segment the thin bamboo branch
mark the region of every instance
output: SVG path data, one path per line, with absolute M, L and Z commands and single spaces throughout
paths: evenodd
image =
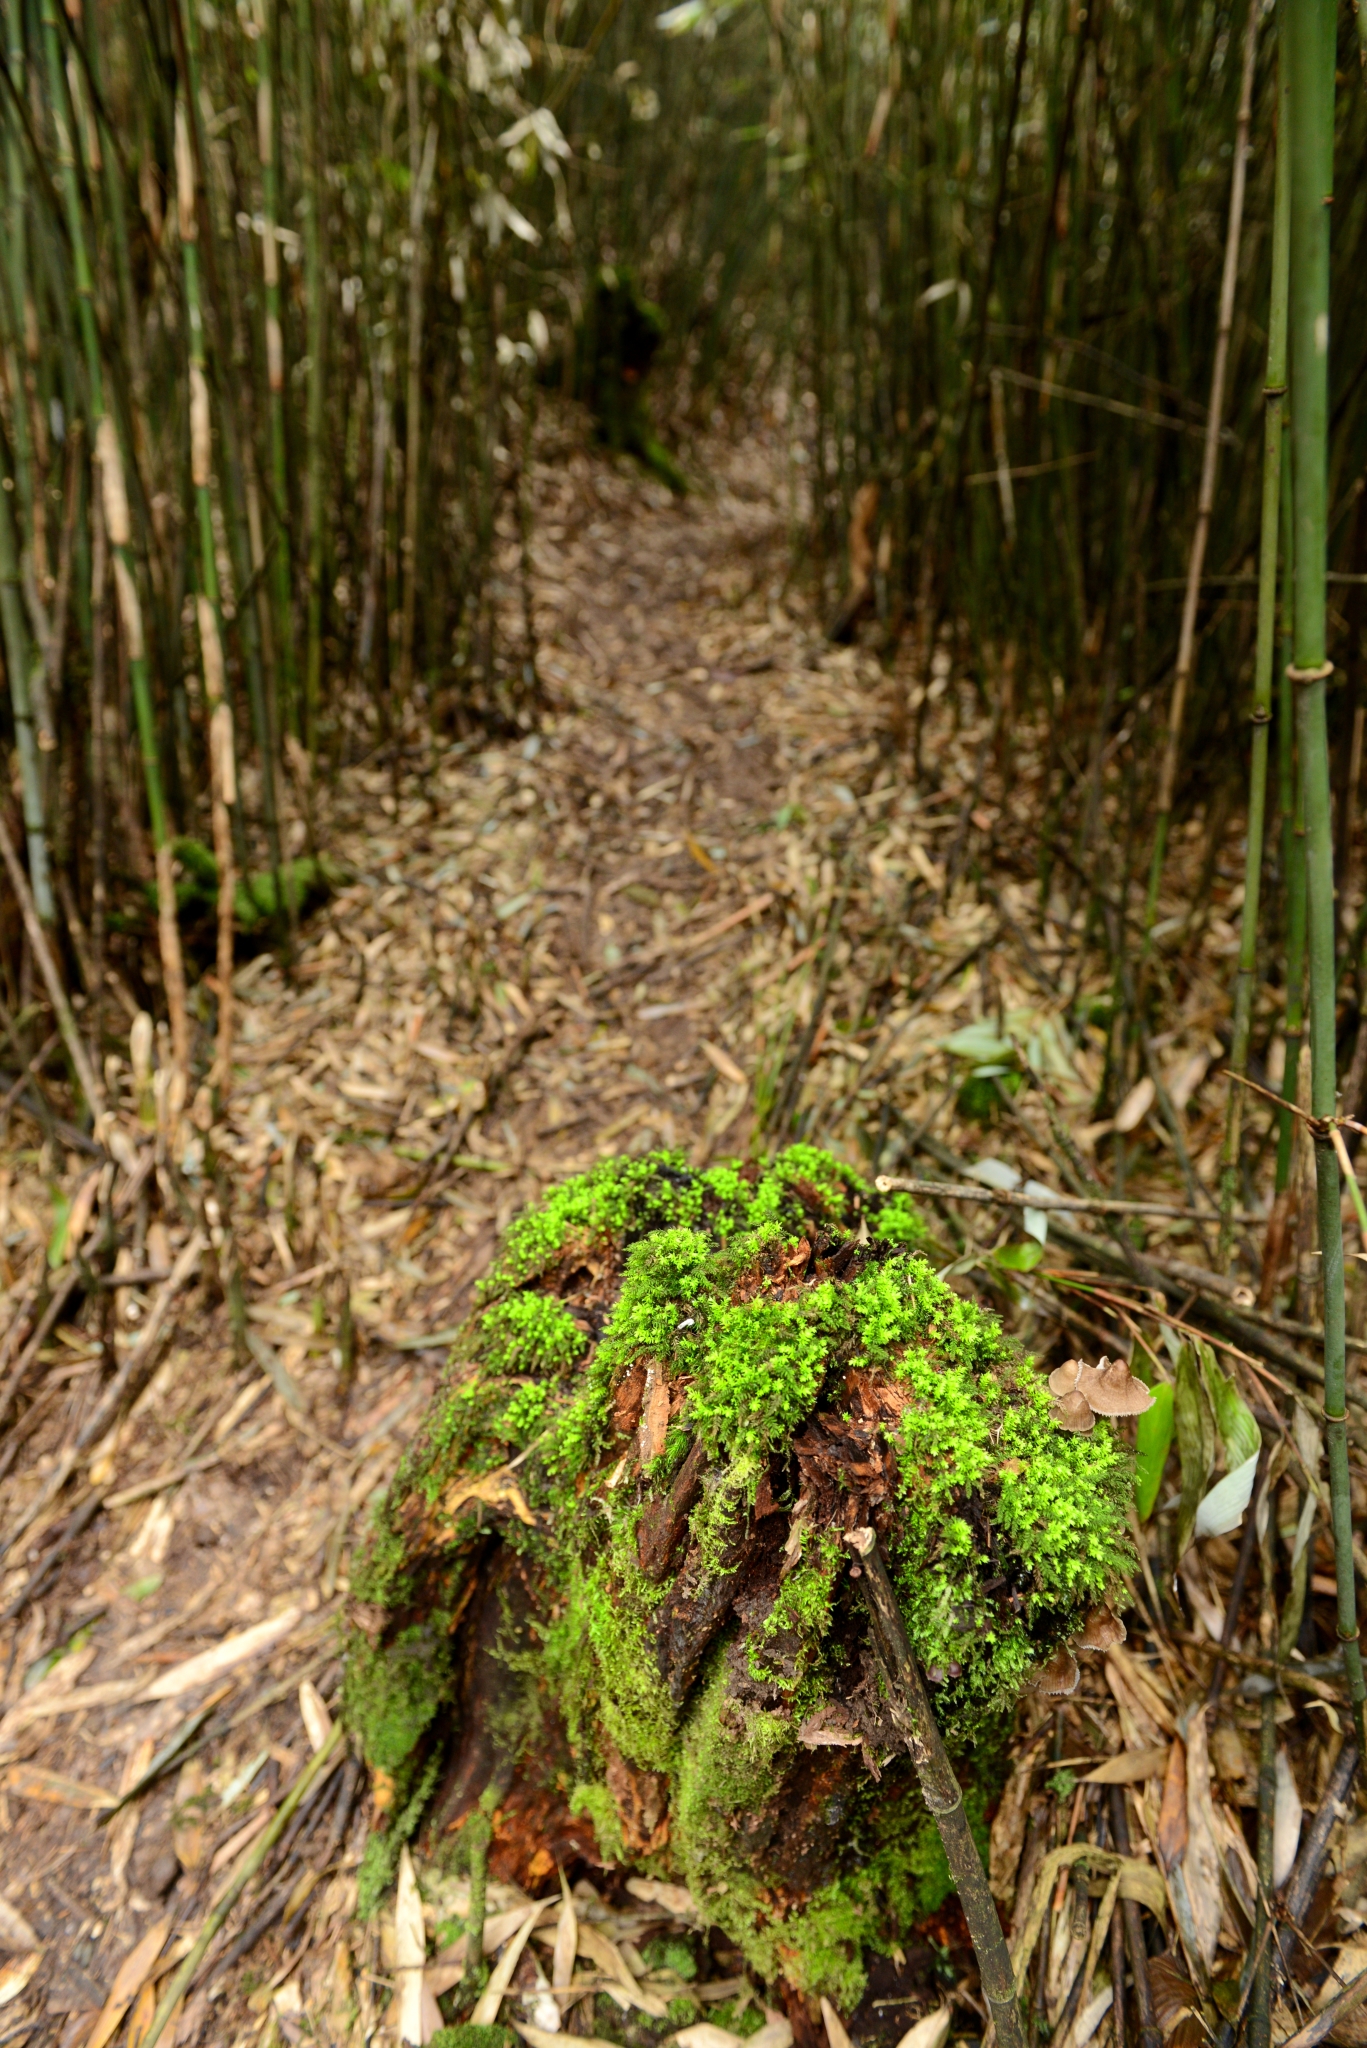
M 103 1091 L 82 1040 L 59 971 L 38 915 L 34 898 L 9 832 L 0 813 L 0 858 L 4 861 L 19 908 L 73 1071 L 96 1124 L 97 1134 L 106 1109 Z
M 1266 372 L 1257 641 L 1250 721 L 1252 732 L 1244 884 L 1238 969 L 1235 982 L 1229 1066 L 1233 1074 L 1242 1076 L 1247 1069 L 1257 962 L 1258 925 L 1264 849 L 1267 775 L 1277 617 L 1278 534 L 1287 358 L 1287 307 L 1290 221 L 1286 121 L 1281 120 L 1277 130 L 1271 295 Z M 1233 1212 L 1237 1191 L 1243 1097 L 1239 1088 L 1230 1085 L 1221 1168 L 1219 1269 L 1227 1270 L 1233 1242 Z
M 214 1072 L 221 1103 L 229 1095 L 232 1081 L 234 912 L 236 881 L 230 811 L 237 798 L 232 715 L 226 692 L 220 601 L 211 502 L 212 442 L 209 388 L 206 375 L 198 260 L 199 227 L 194 157 L 184 97 L 180 97 L 175 112 L 178 219 L 182 252 L 189 362 L 191 474 L 198 521 L 200 586 L 196 602 L 208 727 L 212 831 L 218 874 L 216 975 L 218 983 L 217 1043 Z
M 3 444 L 0 440 L 0 616 L 19 767 L 25 836 L 34 897 L 41 923 L 51 925 L 56 915 L 50 875 L 46 810 L 33 707 L 29 684 L 35 665 L 21 602 L 19 553 L 13 515 L 11 479 L 4 461 Z
M 1215 492 L 1243 216 L 1260 0 L 1249 0 L 1244 46 L 1240 97 L 1236 122 L 1227 233 L 1201 479 L 1169 713 L 1168 729 L 1160 771 L 1152 857 L 1144 924 L 1146 953 L 1155 916 L 1164 867 L 1186 703 L 1195 653 L 1197 610 Z
M 304 694 L 304 743 L 311 755 L 317 752 L 322 670 L 323 591 L 325 544 L 323 413 L 326 369 L 326 313 L 320 221 L 322 185 L 319 144 L 318 51 L 313 0 L 300 0 L 298 29 L 305 282 L 308 352 L 306 435 L 306 499 L 307 545 L 306 639 Z
M 262 255 L 265 308 L 264 325 L 268 396 L 268 416 L 275 526 L 271 547 L 275 603 L 275 635 L 281 703 L 280 712 L 284 725 L 297 733 L 299 720 L 293 624 L 288 471 L 284 402 L 284 340 L 281 313 L 278 167 L 276 157 L 276 118 L 274 84 L 275 45 L 278 11 L 271 0 L 254 0 L 255 52 L 257 75 L 257 138 L 262 190 Z
M 879 1175 L 875 1184 L 880 1192 L 902 1191 L 936 1199 L 996 1204 L 1025 1210 L 1100 1215 L 1135 1216 L 1209 1222 L 1210 1209 L 1185 1207 L 1152 1202 L 1022 1192 L 981 1185 L 970 1185 Z M 1235 1218 L 1239 1223 L 1260 1224 L 1267 1220 L 1261 1213 L 1245 1212 Z
M 968 1925 L 978 1963 L 983 1996 L 995 2026 L 999 2048 L 1024 2048 L 1025 2040 L 1010 1955 L 983 1864 L 964 1811 L 962 1791 L 951 1766 L 908 1639 L 902 1615 L 881 1548 L 871 1527 L 846 1538 L 859 1553 L 859 1586 L 869 1613 L 872 1639 L 891 1697 L 892 1712 L 917 1772 L 925 1802 L 936 1823 Z
M 245 1851 L 213 1904 L 196 1940 L 170 1980 L 159 2001 L 141 2048 L 155 2048 L 215 1938 L 244 1889 L 272 1852 L 309 1788 L 329 1765 L 343 1735 L 343 1724 L 339 1719 L 316 1754 L 308 1761 L 266 1828 Z

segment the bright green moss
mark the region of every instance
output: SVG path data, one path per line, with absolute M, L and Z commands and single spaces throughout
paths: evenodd
M 481 1349 L 486 1368 L 505 1373 L 567 1374 L 586 1348 L 587 1339 L 561 1301 L 541 1294 L 519 1293 L 486 1309 L 479 1319 Z
M 867 1627 L 848 1569 L 849 1492 L 882 1477 L 857 1511 L 878 1521 L 910 1635 L 952 1753 L 974 1759 L 965 1799 L 976 1826 L 994 1789 L 1000 1727 L 1025 1681 L 1127 1569 L 1128 1458 L 1109 1423 L 1082 1437 L 1057 1430 L 1042 1377 L 981 1307 L 955 1294 L 914 1250 L 922 1229 L 905 1197 L 882 1198 L 828 1154 L 797 1145 L 762 1171 L 729 1163 L 696 1174 L 677 1153 L 607 1163 L 552 1193 L 514 1227 L 352 1574 L 355 1591 L 380 1616 L 382 1649 L 355 1642 L 345 1699 L 369 1760 L 394 1778 L 391 1827 L 364 1867 L 367 1887 L 383 1883 L 445 1751 L 460 1657 L 439 1618 L 418 1629 L 413 1614 L 457 1613 L 458 1574 L 494 1534 L 514 1551 L 534 1609 L 525 1637 L 499 1651 L 525 1682 L 527 1698 L 498 1740 L 539 1757 L 553 1738 L 571 1807 L 590 1816 L 603 1856 L 632 1862 L 620 1772 L 656 1773 L 667 1789 L 668 1840 L 646 1867 L 683 1880 L 758 1972 L 855 2004 L 869 1952 L 888 1948 L 950 1889 L 942 1852 L 906 1758 L 881 1756 L 877 1781 L 853 1751 L 805 1750 L 798 1733 L 806 1716 L 852 1697 Z M 823 1848 L 802 1883 L 774 1878 L 757 1828 L 816 1784 L 834 1788 L 813 1821 Z M 468 1482 L 513 1460 L 524 1516 L 471 1495 Z M 660 1523 L 666 1497 L 691 1457 L 695 1489 L 675 1522 Z M 674 1532 L 668 1553 L 651 1550 L 664 1524 Z
M 359 1733 L 368 1764 L 397 1779 L 411 1763 L 415 1750 L 439 1709 L 450 1665 L 449 1643 L 430 1628 L 410 1625 L 380 1652 L 361 1642 L 354 1642 L 347 1660 L 343 1701 L 347 1724 Z
M 517 1389 L 505 1409 L 498 1426 L 498 1434 L 512 1444 L 521 1445 L 531 1436 L 544 1418 L 548 1399 L 548 1390 L 544 1384 L 532 1382 Z

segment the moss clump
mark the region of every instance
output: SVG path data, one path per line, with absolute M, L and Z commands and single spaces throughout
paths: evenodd
M 518 2037 L 511 2028 L 500 2025 L 478 2025 L 464 2023 L 440 2028 L 430 2037 L 429 2048 L 519 2048 Z
M 793 1146 L 764 1171 L 729 1164 L 697 1174 L 675 1153 L 609 1163 L 564 1185 L 514 1226 L 352 1576 L 366 1635 L 353 1652 L 346 1700 L 371 1762 L 393 1782 L 384 1861 L 440 1769 L 439 1825 L 456 1825 L 493 1770 L 488 1730 L 507 1729 L 504 1763 L 593 1824 L 600 1854 L 687 1882 L 700 1906 L 764 1975 L 855 2003 L 866 1961 L 950 1890 L 942 1853 L 888 1713 L 843 1535 L 869 1522 L 878 1530 L 950 1750 L 975 1757 L 967 1805 L 980 1822 L 1002 1725 L 1031 1667 L 1047 1659 L 1126 1569 L 1130 1463 L 1108 1423 L 1084 1437 L 1056 1429 L 1044 1380 L 988 1313 L 955 1295 L 917 1252 L 922 1228 L 903 1197 L 885 1201 L 829 1154 Z

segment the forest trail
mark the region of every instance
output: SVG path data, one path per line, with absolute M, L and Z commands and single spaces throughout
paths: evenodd
M 1062 1011 L 1077 981 L 1068 907 L 1013 879 L 1012 840 L 1029 843 L 1038 736 L 1016 732 L 1010 755 L 987 696 L 939 665 L 921 789 L 886 760 L 887 682 L 871 654 L 831 648 L 792 596 L 780 451 L 758 438 L 710 450 L 712 489 L 683 503 L 600 456 L 548 449 L 536 474 L 535 615 L 549 715 L 527 739 L 432 749 L 416 729 L 404 759 L 352 767 L 318 802 L 318 838 L 354 877 L 304 928 L 289 975 L 267 952 L 240 967 L 235 1093 L 211 1136 L 244 1285 L 250 1363 L 235 1365 L 227 1307 L 205 1273 L 176 1300 L 154 1279 L 113 1291 L 116 1356 L 163 1314 L 170 1347 L 145 1393 L 10 1552 L 0 1602 L 13 1603 L 45 1571 L 9 1633 L 0 1744 L 3 1897 L 38 1939 L 54 2039 L 77 2040 L 132 1945 L 168 1912 L 175 1930 L 196 1928 L 223 1870 L 307 1753 L 297 1694 L 304 1678 L 334 1701 L 349 1550 L 421 1415 L 499 1231 L 548 1184 L 611 1153 L 679 1145 L 697 1161 L 797 1130 L 858 1159 L 951 1098 L 964 1069 L 943 1048 L 953 1032 L 1009 1016 L 1079 1124 L 1101 1074 L 1098 1045 L 1069 1038 Z M 339 1794 L 340 1856 L 290 1928 L 214 1990 L 214 2038 L 227 2041 L 248 1980 L 259 2016 L 280 1984 L 298 1983 L 306 2012 L 328 2011 L 341 1955 L 380 1967 L 351 1919 L 365 1799 Z M 49 1378 L 11 1442 L 0 1498 L 5 1529 L 21 1524 L 96 1396 L 97 1339 L 63 1327 L 41 1356 Z M 54 1213 L 39 1153 L 6 1183 L 7 1253 L 15 1292 L 39 1272 Z M 1219 1123 L 1190 1062 L 1210 1045 L 1211 984 L 1193 971 L 1188 1014 L 1166 1056 L 1188 1064 L 1189 1147 L 1207 1173 Z M 100 1830 L 90 1822 L 204 1706 L 213 1738 Z M 118 1270 L 164 1272 L 186 1248 L 190 1228 L 143 1220 Z M 160 1132 L 187 1181 L 204 1171 L 204 1137 L 188 1119 L 173 1131 Z M 1033 1173 L 1053 1174 L 1046 1138 L 1021 1129 L 993 1139 Z M 1207 924 L 1205 967 L 1221 976 L 1228 926 Z M 192 1660 L 225 1643 L 217 1671 Z

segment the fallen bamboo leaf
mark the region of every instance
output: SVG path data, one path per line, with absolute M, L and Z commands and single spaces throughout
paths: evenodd
M 0 1895 L 0 1948 L 12 1950 L 32 1951 L 40 1948 L 39 1938 L 23 1915 L 8 1901 Z
M 511 2024 L 518 2035 L 533 2048 L 564 2048 L 565 2036 L 514 2019 Z M 619 2048 L 619 2045 L 594 2036 L 575 2036 L 576 2048 Z
M 1113 2001 L 1113 1987 L 1108 1985 L 1088 2001 L 1079 2011 L 1068 2038 L 1069 2048 L 1085 2048 L 1085 2044 L 1092 2039 L 1106 2014 L 1110 2011 Z
M 489 1980 L 471 2012 L 469 2024 L 487 2026 L 496 2023 L 500 2007 L 524 1948 L 533 1928 L 549 1906 L 558 1905 L 560 1901 L 553 1899 L 536 1902 L 522 1913 L 519 1925 L 509 1938 Z M 558 2037 L 548 2036 L 552 2041 Z
M 580 1921 L 578 1932 L 578 1952 L 603 1970 L 621 1989 L 622 1993 L 630 2002 L 654 2018 L 661 2019 L 667 2016 L 667 2003 L 654 1995 L 643 1990 L 616 1944 L 597 1927 L 586 1921 Z
M 428 2037 L 424 2029 L 423 1970 L 426 1958 L 422 1904 L 409 1848 L 406 1843 L 400 1852 L 394 1914 L 397 1990 L 397 2032 L 400 2041 L 422 2048 Z
M 700 2021 L 688 2025 L 676 2031 L 671 2038 L 679 2044 L 679 2048 L 740 2048 L 741 2038 L 732 2031 L 712 2022 Z
M 1079 1783 L 1102 1785 L 1128 1785 L 1163 1776 L 1166 1770 L 1171 1745 L 1165 1744 L 1138 1751 L 1129 1750 L 1109 1759 L 1079 1779 Z
M 735 1085 L 748 1086 L 749 1078 L 731 1055 L 721 1046 L 710 1040 L 701 1040 L 699 1049 L 720 1076 Z
M 1169 1903 L 1160 1873 L 1138 1857 L 1124 1857 L 1091 1844 L 1074 1842 L 1048 1853 L 1040 1865 L 1029 1907 L 1011 1951 L 1018 1995 L 1023 1989 L 1026 1971 L 1042 1929 L 1052 1892 L 1062 1872 L 1085 1862 L 1095 1877 L 1119 1873 L 1118 1895 L 1121 1900 L 1132 1899 L 1166 1922 Z
M 198 1756 L 186 1760 L 181 1767 L 172 1808 L 172 1840 L 177 1858 L 184 1870 L 196 1871 L 204 1863 L 206 1849 L 204 1812 L 201 1797 L 204 1779 L 203 1766 Z
M 820 2000 L 820 2007 L 825 2030 L 828 2048 L 852 2048 L 851 2039 L 839 2015 L 829 2000 L 823 1996 Z
M 1121 1135 L 1126 1135 L 1135 1130 L 1148 1114 L 1156 1099 L 1156 1088 L 1152 1078 L 1146 1075 L 1131 1088 L 1117 1109 L 1114 1120 L 1114 1130 Z
M 1017 1763 L 1002 1795 L 997 1814 L 992 1823 L 989 1852 L 989 1887 L 994 1897 L 1008 1905 L 1014 1899 L 1017 1874 L 1024 1842 L 1027 1818 L 1034 1789 L 1033 1773 L 1045 1745 L 1041 1742 L 1035 1742 L 1026 1750 Z M 930 2048 L 940 2048 L 933 2042 Z
M 1188 1837 L 1182 1866 L 1198 1945 L 1207 1970 L 1213 1967 L 1220 1929 L 1221 1897 L 1220 1855 L 1211 1795 L 1205 1709 L 1204 1705 L 1189 1716 L 1186 1749 L 1186 1781 Z
M 952 2008 L 946 2004 L 931 2011 L 915 2022 L 899 2039 L 895 2048 L 943 2048 L 948 2036 L 952 2018 Z
M 1179 1738 L 1172 1743 L 1167 1760 L 1158 1829 L 1155 1845 L 1160 1862 L 1166 1872 L 1179 1865 L 1186 1851 L 1188 1832 L 1185 1746 Z
M 302 1603 L 292 1603 L 278 1614 L 226 1639 L 213 1648 L 172 1667 L 143 1691 L 141 1697 L 148 1701 L 172 1699 L 211 1681 L 241 1664 L 273 1648 L 291 1634 L 303 1619 L 305 1610 Z
M 768 2019 L 753 2035 L 746 2037 L 747 2048 L 793 2048 L 794 2035 L 792 2025 L 785 2017 L 778 2016 Z
M 301 1715 L 312 1752 L 317 1753 L 324 1746 L 332 1727 L 332 1718 L 313 1681 L 306 1679 L 301 1682 L 298 1695 Z
M 104 2048 L 117 2031 L 125 2015 L 152 1974 L 171 1928 L 169 1916 L 156 1923 L 124 1958 L 118 1968 L 104 2005 L 83 2048 Z
M 128 2021 L 127 2048 L 141 2048 L 150 2030 L 156 2007 L 156 1994 L 154 1982 L 150 1980 L 143 1985 L 134 2002 Z
M 36 1951 L 0 1968 L 0 2006 L 10 2003 L 22 1993 L 37 1970 L 42 1959 L 41 1951 Z
M 216 1850 L 209 1864 L 209 1875 L 213 1875 L 239 1855 L 273 1819 L 273 1810 L 267 1805 Z
M 692 1894 L 685 1886 L 654 1879 L 633 1876 L 627 1879 L 625 1889 L 633 1896 L 647 1903 L 658 1904 L 675 1917 L 681 1919 L 698 1918 L 698 1910 Z
M 102 1787 L 94 1786 L 67 1777 L 60 1773 L 29 1763 L 13 1763 L 4 1772 L 2 1781 L 5 1789 L 21 1798 L 90 1811 L 108 1810 L 118 1804 L 118 1796 Z
M 484 1956 L 494 1955 L 520 1923 L 526 1911 L 526 1903 L 485 1917 L 482 1948 Z M 450 1984 L 443 1986 L 442 1990 L 450 1989 L 463 1973 L 467 1950 L 467 1936 L 463 1934 L 441 1951 L 437 1959 L 438 1966 L 450 1968 L 454 1973 Z
M 1286 1750 L 1279 1747 L 1276 1757 L 1276 1780 L 1273 1834 L 1273 1887 L 1278 1890 L 1285 1882 L 1294 1865 L 1302 1827 L 1303 1807 Z
M 578 1925 L 574 1900 L 562 1875 L 562 1900 L 557 1925 L 553 1952 L 551 1984 L 557 1990 L 568 1988 L 572 1980 L 574 1964 L 577 1951 Z

